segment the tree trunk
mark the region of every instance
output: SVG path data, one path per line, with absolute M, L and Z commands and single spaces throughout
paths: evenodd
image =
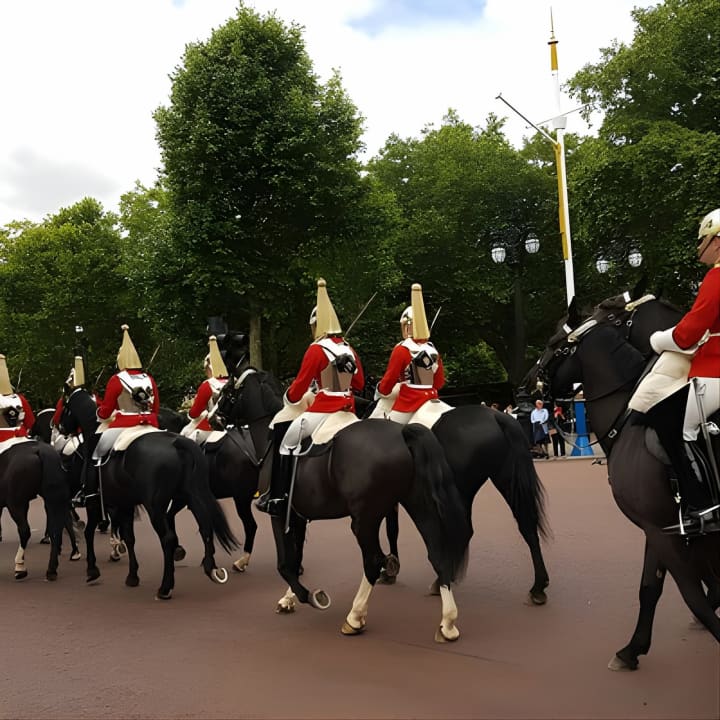
M 250 316 L 249 331 L 250 364 L 257 369 L 263 369 L 262 352 L 262 319 L 260 314 L 254 314 Z

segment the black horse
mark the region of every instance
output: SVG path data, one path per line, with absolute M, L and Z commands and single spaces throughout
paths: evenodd
M 233 570 L 243 573 L 249 565 L 258 526 L 252 511 L 252 501 L 260 485 L 260 480 L 271 448 L 268 427 L 271 418 L 282 406 L 280 387 L 271 375 L 261 372 L 253 372 L 240 379 L 244 386 L 244 395 L 253 397 L 251 413 L 245 415 L 242 425 L 231 427 L 218 442 L 204 444 L 203 449 L 208 464 L 210 489 L 216 499 L 232 498 L 244 530 L 243 553 L 233 563 Z M 187 420 L 180 414 L 164 408 L 159 416 L 159 425 L 167 429 L 184 425 Z M 174 528 L 174 516 L 185 506 L 180 500 L 174 500 L 168 514 Z M 176 559 L 180 559 L 185 555 L 182 546 L 178 546 Z M 265 383 L 272 383 L 272 391 L 263 391 Z
M 544 506 L 544 489 L 535 469 L 533 459 L 526 436 L 517 420 L 509 415 L 482 405 L 468 405 L 455 408 L 441 415 L 432 428 L 443 449 L 466 509 L 467 517 L 471 523 L 473 498 L 489 478 L 510 507 L 521 534 L 530 549 L 534 570 L 534 582 L 529 591 L 529 598 L 534 604 L 541 605 L 547 601 L 545 590 L 550 581 L 541 550 L 540 538 L 548 535 Z M 392 562 L 397 552 L 397 540 L 399 529 L 397 514 L 396 510 L 387 517 L 387 531 L 391 549 L 390 558 L 392 570 L 390 581 L 400 565 Z M 431 590 L 437 592 L 437 582 Z
M 646 541 L 640 589 L 640 609 L 636 627 L 629 643 L 615 654 L 608 666 L 613 670 L 635 670 L 638 666 L 638 657 L 649 652 L 654 615 L 667 571 L 672 575 L 686 603 L 698 620 L 720 641 L 720 620 L 714 612 L 720 604 L 717 576 L 720 571 L 720 537 L 711 535 L 697 537 L 688 543 L 679 536 L 663 533 L 663 528 L 675 522 L 677 513 L 666 466 L 646 448 L 646 426 L 627 415 L 626 408 L 637 381 L 646 366 L 646 358 L 641 349 L 649 348 L 649 336 L 653 331 L 666 328 L 676 320 L 662 304 L 630 305 L 626 316 L 620 315 L 617 309 L 599 307 L 594 317 L 583 322 L 572 303 L 567 319 L 549 341 L 545 351 L 525 380 L 526 388 L 535 387 L 538 380 L 545 383 L 552 395 L 563 396 L 578 382 L 582 383 L 588 415 L 601 445 L 608 458 L 608 475 L 614 498 L 621 511 L 644 532 Z
M 29 435 L 34 438 L 48 444 L 52 442 L 52 418 L 55 412 L 55 408 L 46 408 L 35 414 L 35 421 Z M 76 529 L 81 532 L 86 526 L 69 502 L 69 509 L 65 519 L 64 528 L 70 540 L 71 546 L 70 561 L 80 560 L 82 556 L 77 543 Z M 40 544 L 50 544 L 49 527 L 47 523 L 44 534 L 40 540 Z M 59 552 L 62 553 L 62 534 Z M 63 461 L 63 468 L 67 471 L 66 463 Z
M 222 510 L 209 490 L 207 464 L 201 451 L 191 440 L 161 430 L 140 436 L 123 452 L 112 455 L 101 471 L 103 501 L 114 510 L 113 519 L 128 550 L 129 569 L 125 585 L 136 587 L 139 583 L 133 524 L 135 506 L 144 506 L 163 547 L 164 567 L 162 581 L 157 593 L 158 599 L 170 599 L 174 585 L 174 555 L 177 544 L 177 537 L 168 520 L 167 510 L 172 500 L 178 499 L 189 507 L 198 524 L 205 551 L 202 563 L 205 573 L 216 582 L 227 582 L 227 571 L 215 566 L 213 535 L 228 553 L 239 546 L 230 530 Z M 85 389 L 76 389 L 64 402 L 61 424 L 66 433 L 75 433 L 81 427 L 88 438 L 98 426 L 95 402 Z M 96 581 L 100 575 L 94 551 L 94 532 L 101 515 L 101 508 L 97 497 L 87 503 L 88 520 L 85 530 L 87 557 L 87 582 Z
M 24 555 L 31 533 L 27 515 L 30 502 L 38 496 L 43 498 L 47 518 L 50 541 L 50 556 L 46 576 L 47 580 L 56 580 L 62 530 L 70 501 L 69 488 L 62 470 L 59 454 L 51 447 L 35 439 L 15 442 L 0 453 L 0 511 L 6 506 L 17 527 L 20 543 L 15 559 L 15 580 L 27 578 Z
M 360 587 L 342 629 L 342 634 L 357 634 L 365 630 L 369 597 L 386 559 L 379 544 L 379 530 L 383 519 L 397 503 L 402 504 L 419 530 L 428 550 L 428 557 L 438 576 L 442 601 L 442 620 L 435 637 L 438 642 L 458 639 L 457 611 L 450 585 L 464 573 L 467 547 L 472 532 L 441 448 L 432 433 L 421 425 L 400 426 L 381 420 L 363 420 L 342 428 L 331 441 L 298 459 L 293 497 L 287 532 L 285 518 L 271 518 L 277 552 L 279 573 L 291 586 L 278 604 L 278 612 L 293 612 L 296 600 L 320 609 L 329 608 L 329 598 L 323 590 L 308 591 L 299 580 L 306 526 L 309 520 L 351 517 L 351 527 L 362 552 L 364 573 Z M 262 383 L 256 373 L 249 372 L 243 383 L 228 382 L 221 394 L 215 415 L 225 425 L 243 425 L 251 417 L 265 414 L 262 396 L 272 391 L 274 385 Z

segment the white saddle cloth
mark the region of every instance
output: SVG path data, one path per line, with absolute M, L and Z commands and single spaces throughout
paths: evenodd
M 319 426 L 311 436 L 313 443 L 318 444 L 328 443 L 338 432 L 349 425 L 359 421 L 359 419 L 354 413 L 343 411 L 338 411 L 329 415 L 327 419 Z
M 688 383 L 688 375 L 692 359 L 690 355 L 671 351 L 663 351 L 648 374 L 640 382 L 628 404 L 630 409 L 645 413 L 661 401 L 674 393 Z
M 11 438 L 7 440 L 0 442 L 0 454 L 6 451 L 10 448 L 18 444 L 26 442 L 37 442 L 33 438 L 23 437 L 19 437 L 15 438 Z

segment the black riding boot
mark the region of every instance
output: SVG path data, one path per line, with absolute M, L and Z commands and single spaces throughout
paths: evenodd
M 86 442 L 84 465 L 81 472 L 81 487 L 73 499 L 72 503 L 74 507 L 85 507 L 86 499 L 98 495 L 99 483 L 98 470 L 92 457 L 101 435 L 95 435 Z
M 706 481 L 703 477 L 690 449 L 690 443 L 683 439 L 681 433 L 666 433 L 662 425 L 656 428 L 660 441 L 672 464 L 673 474 L 678 483 L 682 518 L 682 523 L 664 528 L 668 531 L 693 534 L 710 530 L 717 524 L 718 517 L 717 513 L 708 512 L 712 509 L 712 501 L 709 488 Z M 705 521 L 714 521 L 712 526 L 706 525 Z M 703 522 L 699 520 L 702 515 Z
M 257 509 L 272 516 L 281 517 L 287 512 L 287 505 L 293 470 L 293 456 L 280 454 L 279 450 L 289 423 L 277 424 L 273 429 L 273 462 L 269 489 L 256 502 Z

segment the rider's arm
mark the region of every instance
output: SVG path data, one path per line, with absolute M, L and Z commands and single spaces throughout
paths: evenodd
M 444 369 L 441 356 L 438 353 L 438 359 L 437 361 L 438 367 L 433 377 L 433 389 L 440 390 L 444 386 L 445 382 Z
M 381 395 L 388 396 L 397 382 L 401 380 L 405 369 L 411 361 L 411 356 L 409 350 L 400 343 L 395 346 L 391 354 L 386 371 L 382 378 L 378 384 L 378 391 Z
M 197 419 L 202 413 L 206 411 L 208 403 L 212 396 L 212 389 L 209 382 L 206 380 L 199 387 L 195 398 L 188 414 L 191 419 Z
M 720 267 L 709 270 L 699 289 L 698 294 L 691 309 L 680 321 L 675 327 L 672 337 L 680 348 L 685 349 L 692 347 L 701 339 L 706 331 L 716 325 L 720 316 Z
M 101 420 L 105 420 L 110 417 L 117 407 L 117 400 L 122 391 L 122 385 L 117 375 L 113 375 L 108 382 L 103 399 L 97 409 L 97 417 Z
M 314 343 L 309 346 L 304 355 L 300 369 L 295 379 L 288 389 L 286 393 L 288 399 L 291 403 L 295 403 L 299 402 L 307 391 L 313 379 L 319 376 L 321 371 L 327 363 L 327 359 L 320 345 Z

